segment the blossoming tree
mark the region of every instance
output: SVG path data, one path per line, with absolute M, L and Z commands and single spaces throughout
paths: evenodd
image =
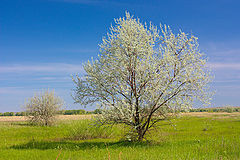
M 86 74 L 83 76 L 76 75 L 73 80 L 76 85 L 73 96 L 76 103 L 80 103 L 83 105 L 98 104 L 102 112 L 98 117 L 102 124 L 117 124 L 121 123 L 130 126 L 131 131 L 135 133 L 133 138 L 141 142 L 149 129 L 155 126 L 158 122 L 167 118 L 180 110 L 190 108 L 195 98 L 205 103 L 209 103 L 210 96 L 207 85 L 211 78 L 209 73 L 205 66 L 206 60 L 200 51 L 198 45 L 197 38 L 191 35 L 188 35 L 181 31 L 175 35 L 167 25 L 158 27 L 151 25 L 143 24 L 138 20 L 126 13 L 126 17 L 115 20 L 115 26 L 111 26 L 110 31 L 100 46 L 100 54 L 97 60 L 88 61 L 84 66 Z

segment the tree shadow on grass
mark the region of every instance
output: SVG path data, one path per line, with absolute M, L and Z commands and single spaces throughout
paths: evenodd
M 12 122 L 8 124 L 11 124 L 9 125 L 16 126 L 33 126 L 33 125 L 27 122 Z
M 182 146 L 189 145 L 195 145 L 201 143 L 205 143 L 206 140 L 201 140 L 201 141 L 196 139 L 188 140 L 182 140 L 174 142 L 167 141 L 159 142 L 148 141 L 140 142 L 119 141 L 115 142 L 104 141 L 104 140 L 100 142 L 88 141 L 71 141 L 64 139 L 57 139 L 59 140 L 38 141 L 32 140 L 27 143 L 23 144 L 15 145 L 11 146 L 10 149 L 20 149 L 18 150 L 27 149 L 35 149 L 44 150 L 53 149 L 74 150 L 81 150 L 102 149 L 107 149 L 105 148 L 117 149 L 120 147 L 142 148 L 155 147 L 169 147 L 172 145 L 178 145 Z
M 29 142 L 24 144 L 14 145 L 9 148 L 14 149 L 37 149 L 41 150 L 54 149 L 74 150 L 82 150 L 98 148 L 99 149 L 105 149 L 108 147 L 112 149 L 116 149 L 120 147 L 140 147 L 159 146 L 163 146 L 167 145 L 166 143 L 162 144 L 154 144 L 147 142 L 129 142 L 125 141 L 111 142 L 81 142 L 63 141 L 31 141 Z

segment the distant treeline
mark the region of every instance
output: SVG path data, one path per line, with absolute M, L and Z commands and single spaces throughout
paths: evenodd
M 230 113 L 235 112 L 240 112 L 240 107 L 220 107 L 218 108 L 204 108 L 190 109 L 189 112 L 226 112 Z M 101 114 L 101 110 L 100 109 L 96 109 L 92 111 L 87 111 L 83 109 L 78 109 L 80 110 L 63 110 L 59 111 L 59 114 L 62 115 L 75 115 L 92 114 Z M 26 114 L 26 112 L 7 112 L 1 113 L 0 111 L 0 116 L 25 116 Z M 186 111 L 181 111 L 184 112 Z
M 98 114 L 102 112 L 98 109 L 93 110 L 95 111 L 85 111 L 84 109 L 80 109 L 78 110 L 63 110 L 59 112 L 59 114 L 64 115 L 74 115 L 89 114 Z
M 7 112 L 1 113 L 0 111 L 0 116 L 24 116 L 25 114 L 25 112 Z
M 63 110 L 59 111 L 59 113 L 57 114 L 64 115 L 75 115 L 90 114 L 98 114 L 102 112 L 98 109 L 93 110 L 95 111 L 86 111 L 82 109 L 78 109 L 80 110 Z M 0 116 L 25 116 L 26 114 L 26 112 L 7 112 L 1 113 L 0 111 Z
M 204 108 L 190 109 L 189 112 L 226 112 L 230 113 L 235 112 L 240 112 L 240 107 L 219 107 L 217 108 Z

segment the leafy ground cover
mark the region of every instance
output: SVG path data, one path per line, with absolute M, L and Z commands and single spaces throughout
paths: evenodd
M 32 126 L 23 121 L 13 122 L 0 122 L 0 160 L 27 159 L 35 160 L 50 159 L 92 160 L 97 159 L 101 160 L 105 159 L 117 160 L 143 160 L 147 159 L 152 160 L 157 159 L 161 160 L 178 159 L 211 159 L 215 160 L 222 159 L 240 159 L 240 115 L 223 114 L 219 115 L 215 114 L 206 116 L 202 112 L 202 116 L 185 116 L 172 120 L 172 124 L 167 121 L 160 123 L 158 129 L 152 130 L 147 139 L 152 140 L 139 143 L 128 142 L 121 140 L 126 131 L 123 126 L 117 126 L 110 128 L 97 128 L 89 124 L 90 120 L 68 120 L 64 119 L 55 126 L 47 127 Z

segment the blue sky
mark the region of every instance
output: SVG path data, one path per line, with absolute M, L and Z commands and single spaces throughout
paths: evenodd
M 26 99 L 35 93 L 47 88 L 52 89 L 65 100 L 68 109 L 84 108 L 78 104 L 74 104 L 70 95 L 71 91 L 74 87 L 70 75 L 76 73 L 83 73 L 82 63 L 93 57 L 97 57 L 100 43 L 102 38 L 107 32 L 110 25 L 114 23 L 113 19 L 124 16 L 126 10 L 135 16 L 140 18 L 142 22 L 147 22 L 151 21 L 154 25 L 165 24 L 170 25 L 172 29 L 176 32 L 180 29 L 187 33 L 191 33 L 198 37 L 201 50 L 209 57 L 209 61 L 208 65 L 211 66 L 215 78 L 211 86 L 216 92 L 211 106 L 223 106 L 227 105 L 240 106 L 240 102 L 239 98 L 240 92 L 240 23 L 239 19 L 240 15 L 240 2 L 236 0 L 214 0 L 210 1 L 206 0 L 172 0 L 164 1 L 122 0 L 117 1 L 103 0 L 10 0 L 0 0 L 0 112 L 13 111 L 20 111 L 22 105 Z M 88 108 L 89 111 L 94 108 Z

